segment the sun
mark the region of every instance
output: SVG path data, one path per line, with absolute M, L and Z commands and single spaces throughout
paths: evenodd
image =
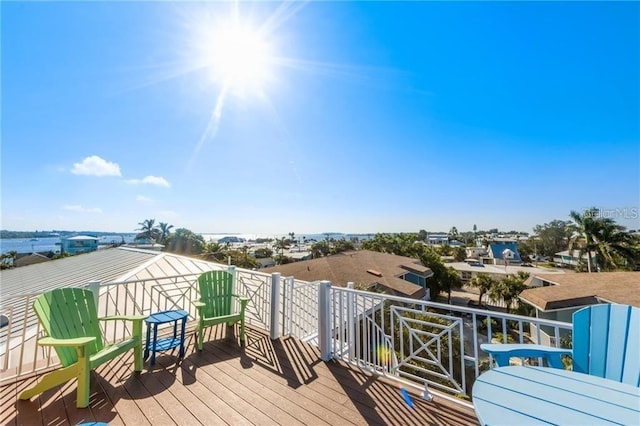
M 237 21 L 229 24 L 220 26 L 212 31 L 208 40 L 208 47 L 205 52 L 205 62 L 212 78 L 218 83 L 222 85 L 224 89 L 236 94 L 257 93 L 263 91 L 270 78 L 273 59 L 271 47 L 263 35 L 248 25 L 243 25 Z

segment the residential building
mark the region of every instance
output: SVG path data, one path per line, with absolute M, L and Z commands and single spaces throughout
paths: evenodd
M 574 268 L 580 265 L 587 265 L 588 261 L 588 257 L 587 253 L 583 253 L 580 257 L 580 250 L 566 250 L 556 253 L 555 254 L 553 260 L 558 266 L 565 267 L 569 267 Z M 592 269 L 594 272 L 597 268 L 596 257 L 597 256 L 595 252 L 591 252 L 591 263 Z
M 98 250 L 98 243 L 99 239 L 97 237 L 82 235 L 77 235 L 77 236 L 66 238 L 61 238 L 61 253 L 74 254 L 86 253 Z
M 320 258 L 281 265 L 260 270 L 264 272 L 279 272 L 284 276 L 294 276 L 298 279 L 306 281 L 330 280 L 332 284 L 344 287 L 350 282 L 354 283 L 356 287 L 373 291 L 382 291 L 395 295 L 421 299 L 428 297 L 427 284 L 426 280 L 433 275 L 432 271 L 413 258 L 366 250 L 359 250 L 346 252 Z
M 631 305 L 640 307 L 640 272 L 602 272 L 596 273 L 538 274 L 533 275 L 527 280 L 526 284 L 531 287 L 520 294 L 520 301 L 528 304 L 534 307 L 538 318 L 570 322 L 574 312 L 585 306 L 600 303 L 615 303 Z M 545 333 L 551 334 L 552 330 L 544 328 Z M 535 338 L 535 332 L 531 334 Z
M 503 241 L 495 241 L 488 244 L 488 258 L 490 262 L 495 265 L 500 265 L 516 263 L 521 263 L 521 258 L 518 249 L 517 242 L 512 240 L 507 240 Z

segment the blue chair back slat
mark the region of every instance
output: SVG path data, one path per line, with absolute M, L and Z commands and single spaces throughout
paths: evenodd
M 573 315 L 573 370 L 592 375 L 630 384 L 634 386 L 640 386 L 640 309 L 625 305 L 600 304 L 591 306 L 580 310 Z
M 595 376 L 602 377 L 606 377 L 606 371 L 608 348 L 610 312 L 610 304 L 592 306 L 590 310 L 590 337 L 591 341 L 589 355 L 588 373 Z
M 631 311 L 630 307 L 619 305 L 611 305 L 609 321 L 607 353 L 606 368 L 604 377 L 621 382 L 624 369 L 625 356 L 628 342 L 628 333 L 622 331 L 629 330 L 629 315 Z
M 629 319 L 629 327 L 627 333 L 626 351 L 624 361 L 624 367 L 621 382 L 640 387 L 640 309 L 636 308 L 630 308 L 628 317 Z
M 589 373 L 589 355 L 590 351 L 591 335 L 590 331 L 591 327 L 591 308 L 578 310 L 573 316 L 573 336 L 572 341 L 573 345 L 572 350 L 573 354 L 572 358 L 573 362 L 573 370 L 582 373 Z

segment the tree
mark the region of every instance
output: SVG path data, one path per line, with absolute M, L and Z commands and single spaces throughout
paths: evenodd
M 1 265 L 1 269 L 6 269 L 11 268 L 15 266 L 15 262 L 17 258 L 18 253 L 14 250 L 13 250 L 6 253 L 2 254 Z
M 453 249 L 453 253 L 454 259 L 458 262 L 463 262 L 466 257 L 466 252 L 465 248 L 461 247 L 456 247 Z
M 457 240 L 458 238 L 458 234 L 459 234 L 457 229 L 454 225 L 450 230 L 448 234 L 449 241 L 450 240 Z
M 258 264 L 256 259 L 248 254 L 248 246 L 244 246 L 239 250 L 231 250 L 227 253 L 231 258 L 231 262 L 232 264 L 242 268 L 251 269 L 257 268 Z
M 489 291 L 489 297 L 492 301 L 497 302 L 501 300 L 506 304 L 507 313 L 509 313 L 512 305 L 516 302 L 519 295 L 526 287 L 524 283 L 529 276 L 529 274 L 520 271 L 515 275 L 510 275 L 492 285 Z
M 482 304 L 482 297 L 489 292 L 492 287 L 497 283 L 497 280 L 488 275 L 484 273 L 479 273 L 468 283 L 473 287 L 477 288 L 479 292 L 478 304 Z
M 533 254 L 541 254 L 547 256 L 552 256 L 556 253 L 565 250 L 572 234 L 571 223 L 567 221 L 558 220 L 554 220 L 550 222 L 540 225 L 536 225 L 534 228 L 534 233 L 538 236 L 534 241 Z
M 160 222 L 158 226 L 159 232 L 160 232 L 159 241 L 160 244 L 166 244 L 167 239 L 170 234 L 173 227 L 173 225 L 169 225 L 168 223 Z
M 423 229 L 421 229 L 418 234 L 418 239 L 421 241 L 426 241 L 428 236 L 427 232 Z
M 273 246 L 276 251 L 280 249 L 280 256 L 283 257 L 284 255 L 284 250 L 288 248 L 287 242 L 284 236 L 280 239 L 276 239 L 276 241 Z
M 592 265 L 597 264 L 600 270 L 615 270 L 622 266 L 625 262 L 635 267 L 640 251 L 640 245 L 634 236 L 625 232 L 626 228 L 617 224 L 610 218 L 600 217 L 600 210 L 594 207 L 585 211 L 581 214 L 575 211 L 570 211 L 570 216 L 573 222 L 572 227 L 574 234 L 568 243 L 570 252 L 577 246 L 580 250 L 580 259 L 586 254 L 588 272 L 592 272 Z M 595 263 L 592 255 L 595 254 Z
M 155 224 L 155 219 L 147 219 L 137 224 L 141 227 L 135 230 L 138 230 L 142 232 L 135 237 L 137 238 L 144 238 L 155 241 L 159 233 L 157 228 Z
M 202 253 L 206 243 L 201 235 L 194 233 L 188 229 L 182 228 L 178 228 L 175 232 L 169 236 L 166 249 L 171 252 L 189 255 L 197 255 Z
M 202 258 L 208 260 L 213 260 L 217 262 L 224 263 L 227 256 L 227 251 L 222 245 L 217 242 L 209 242 L 204 245 L 201 255 Z
M 255 250 L 255 257 L 259 259 L 262 258 L 268 258 L 273 256 L 273 250 L 266 248 L 260 248 Z
M 423 244 L 419 243 L 416 244 L 418 238 L 417 234 L 412 233 L 402 234 L 383 234 L 377 234 L 372 238 L 363 242 L 361 246 L 362 249 L 375 251 L 409 257 L 418 257 L 418 253 L 422 250 Z

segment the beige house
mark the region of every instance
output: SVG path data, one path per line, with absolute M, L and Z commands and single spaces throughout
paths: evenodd
M 640 308 L 640 272 L 603 272 L 595 273 L 540 274 L 532 275 L 525 283 L 531 287 L 519 295 L 520 301 L 532 305 L 536 310 L 536 317 L 566 322 L 572 322 L 572 314 L 576 311 L 585 306 L 601 303 L 612 303 L 632 305 Z M 550 334 L 550 329 L 545 331 Z
M 261 272 L 279 272 L 284 276 L 294 276 L 298 279 L 305 281 L 330 280 L 332 284 L 345 287 L 348 282 L 353 282 L 357 288 L 366 289 L 372 291 L 382 291 L 395 295 L 421 299 L 428 297 L 426 279 L 432 276 L 433 272 L 417 260 L 413 258 L 365 250 L 346 252 L 330 256 L 287 264 L 261 269 Z

